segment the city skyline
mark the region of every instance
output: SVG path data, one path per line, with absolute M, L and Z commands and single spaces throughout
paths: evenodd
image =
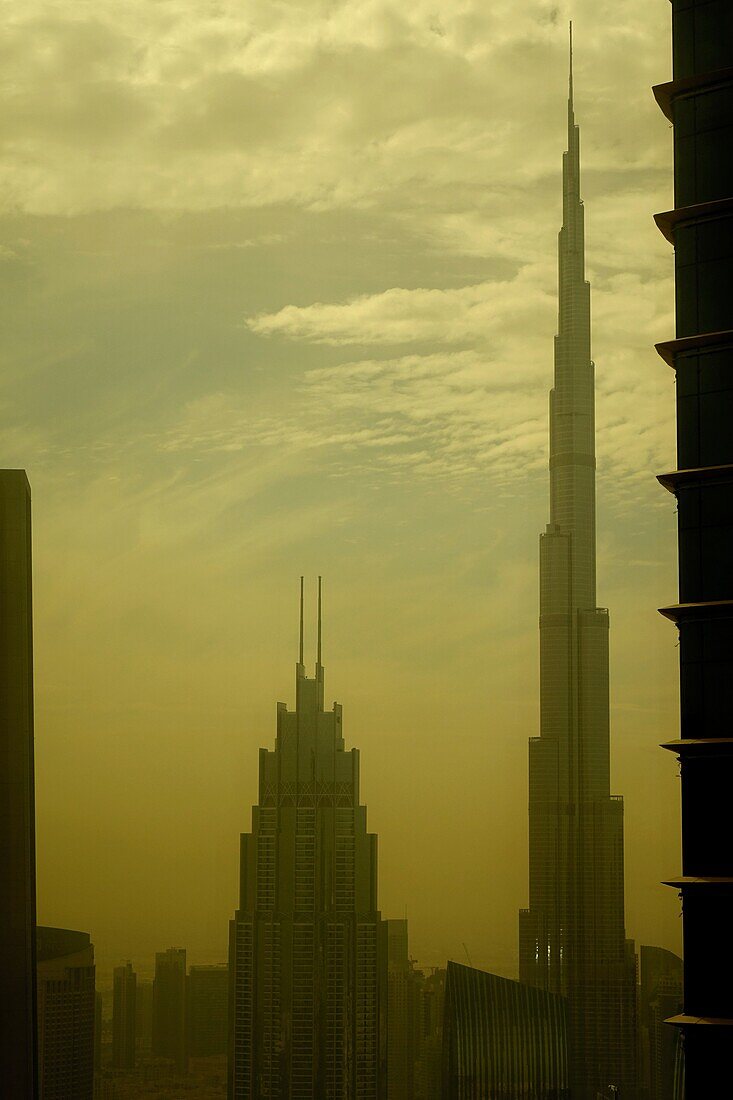
M 537 727 L 535 531 L 544 496 L 544 396 L 554 316 L 554 237 L 558 208 L 556 154 L 562 140 L 563 20 L 538 2 L 516 17 L 498 9 L 468 29 L 452 16 L 435 25 L 422 4 L 404 18 L 332 23 L 319 8 L 301 45 L 286 26 L 252 16 L 253 54 L 199 53 L 208 28 L 193 20 L 188 43 L 169 27 L 158 52 L 146 23 L 119 23 L 104 4 L 93 26 L 80 19 L 35 25 L 33 43 L 56 43 L 44 63 L 19 23 L 16 45 L 39 63 L 108 76 L 120 96 L 119 128 L 82 189 L 47 146 L 47 191 L 25 188 L 25 209 L 4 214 L 3 261 L 13 315 L 8 350 L 22 366 L 5 376 L 6 452 L 29 468 L 36 506 L 40 921 L 93 930 L 99 967 L 185 941 L 194 959 L 224 958 L 218 923 L 236 895 L 230 841 L 244 826 L 238 792 L 254 782 L 251 760 L 268 725 L 269 700 L 287 690 L 280 669 L 291 631 L 287 581 L 302 571 L 329 576 L 335 673 L 350 706 L 352 736 L 365 750 L 365 791 L 382 845 L 383 895 L 387 912 L 409 911 L 415 954 L 427 964 L 462 955 L 464 941 L 478 964 L 510 975 L 517 965 L 513 912 L 525 899 L 525 740 Z M 675 642 L 652 613 L 673 588 L 672 506 L 644 483 L 644 470 L 671 468 L 662 437 L 634 440 L 620 411 L 630 392 L 650 425 L 672 392 L 648 348 L 667 328 L 666 253 L 648 217 L 667 157 L 664 132 L 647 90 L 665 66 L 666 13 L 644 14 L 630 43 L 628 5 L 610 16 L 579 4 L 590 239 L 605 407 L 601 455 L 603 597 L 613 606 L 614 727 L 620 738 L 615 788 L 626 791 L 630 836 L 629 935 L 678 949 L 676 902 L 655 884 L 677 865 L 675 763 L 654 749 L 673 721 Z M 242 184 L 244 210 L 221 213 L 230 196 L 200 166 L 218 155 L 196 150 L 186 182 L 210 180 L 198 210 L 190 189 L 173 196 L 149 159 L 138 174 L 158 195 L 125 192 L 133 211 L 115 208 L 121 192 L 104 188 L 104 166 L 128 150 L 125 126 L 143 133 L 147 84 L 131 91 L 123 74 L 136 35 L 148 42 L 148 78 L 179 89 L 182 125 L 195 116 L 180 71 L 189 64 L 221 149 L 244 140 L 226 129 L 226 79 L 266 86 L 264 50 L 286 122 L 316 140 L 327 117 L 311 60 L 323 50 L 355 131 L 336 128 L 322 168 L 353 181 L 362 144 L 367 158 L 360 193 L 274 196 L 280 206 L 264 205 Z M 465 892 L 472 867 L 453 856 L 461 840 L 450 809 L 460 800 L 469 829 L 503 841 L 479 853 L 481 882 L 502 882 L 501 892 L 478 888 L 460 915 L 449 899 Z M 96 116 L 87 116 L 84 85 L 79 116 L 64 116 L 55 141 L 83 147 Z M 371 70 L 399 73 L 376 133 L 362 119 L 376 117 Z M 182 927 L 181 849 L 202 887 Z M 622 83 L 642 106 L 627 133 L 611 101 Z M 125 909 L 156 878 L 158 895 L 144 918 Z M 395 808 L 402 793 L 417 829 L 408 846 Z M 297 110 L 296 79 L 319 108 L 304 120 Z M 112 857 L 120 877 L 110 884 L 100 876 L 101 852 Z M 458 755 L 444 731 L 458 725 L 467 750 Z M 446 833 L 417 811 L 428 798 Z M 124 799 L 128 783 L 138 792 L 135 816 Z M 654 241 L 640 268 L 636 241 Z M 416 751 L 426 764 L 406 783 Z M 354 66 L 347 82 L 338 66 L 347 56 Z M 649 781 L 633 776 L 639 752 Z M 433 69 L 434 85 L 412 75 Z M 419 231 L 409 211 L 425 210 Z

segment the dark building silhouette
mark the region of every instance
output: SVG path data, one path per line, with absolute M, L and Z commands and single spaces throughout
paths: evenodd
M 680 1038 L 679 1031 L 666 1025 L 666 1019 L 678 1014 L 682 1007 L 683 964 L 681 959 L 673 953 L 660 947 L 641 946 L 639 954 L 639 1023 L 641 1054 L 641 1094 L 644 1100 L 676 1100 L 676 1092 Z
M 155 1056 L 172 1060 L 178 1070 L 185 1070 L 187 1065 L 186 971 L 186 949 L 171 948 L 166 951 L 156 953 L 155 974 L 153 987 L 152 1022 L 152 1052 Z
M 443 1100 L 557 1100 L 570 1096 L 567 1036 L 567 1001 L 559 995 L 452 962 L 448 962 L 443 1023 Z
M 131 1069 L 135 1067 L 136 1043 L 136 975 L 129 962 L 122 966 L 114 968 L 113 973 L 112 1062 L 114 1068 Z
M 415 967 L 409 956 L 408 939 L 408 924 L 406 919 L 391 919 L 382 921 L 382 932 L 385 943 L 384 951 L 387 962 L 386 1061 L 386 1100 L 415 1100 L 416 1093 L 415 1072 L 420 1052 L 422 1027 L 421 1022 L 422 996 L 425 975 Z
M 101 1071 L 102 1065 L 102 1043 L 103 1021 L 103 998 L 101 992 L 95 992 L 95 999 L 94 1043 L 94 1068 L 95 1072 Z
M 608 610 L 596 606 L 594 365 L 591 360 L 590 289 L 584 270 L 584 209 L 580 194 L 579 130 L 574 118 L 571 50 L 567 151 L 563 157 L 563 223 L 559 236 L 559 325 L 555 343 L 554 386 L 550 393 L 550 521 L 540 539 L 540 735 L 529 743 L 529 908 L 520 913 L 520 981 L 568 999 L 569 1069 L 573 1100 L 593 1100 L 615 1086 L 626 1097 L 635 1088 L 635 974 L 625 937 L 623 829 L 623 800 L 610 794 Z
M 77 931 L 39 926 L 37 930 L 38 1048 L 40 1100 L 93 1100 L 94 1084 L 95 1028 L 96 1005 L 94 951 L 89 934 Z
M 228 1052 L 228 1029 L 229 971 L 226 965 L 192 966 L 189 971 L 188 984 L 189 1054 L 193 1057 L 202 1057 Z
M 659 477 L 663 485 L 676 496 L 678 513 L 679 603 L 661 610 L 679 630 L 681 737 L 665 746 L 679 754 L 681 769 L 682 827 L 682 876 L 669 883 L 681 892 L 683 913 L 684 1007 L 675 1019 L 684 1036 L 687 1095 L 693 1099 L 732 1090 L 730 1049 L 733 1042 L 733 954 L 730 949 L 730 930 L 733 925 L 733 847 L 731 843 L 730 796 L 733 785 L 733 331 L 733 5 L 727 0 L 673 0 L 673 80 L 655 88 L 656 99 L 674 126 L 674 209 L 656 216 L 657 225 L 675 248 L 676 338 L 657 345 L 660 355 L 675 370 L 677 403 L 677 470 Z
M 420 990 L 419 1039 L 419 1047 L 415 1070 L 415 1100 L 441 1100 L 442 1088 L 442 1044 L 446 973 L 446 969 L 436 968 L 429 974 L 424 975 Z
M 378 1100 L 383 1063 L 380 1021 L 384 984 L 380 956 L 380 915 L 377 908 L 377 837 L 367 832 L 365 807 L 359 804 L 359 752 L 344 748 L 341 706 L 324 711 L 324 672 L 321 660 L 321 599 L 319 579 L 317 656 L 314 679 L 306 676 L 303 661 L 303 592 L 301 583 L 300 654 L 296 669 L 296 710 L 278 703 L 275 751 L 260 750 L 259 804 L 252 809 L 252 832 L 241 837 L 240 905 L 230 929 L 231 1016 L 232 1021 L 229 1069 L 229 1100 L 257 1100 L 264 1096 L 286 1100 Z
M 153 987 L 153 982 L 148 980 L 142 980 L 138 977 L 136 984 L 136 1036 L 138 1049 L 150 1051 L 152 1042 Z
M 2 923 L 0 927 L 0 973 L 2 977 L 2 996 L 0 1000 L 0 1079 L 6 1100 L 34 1100 L 37 1094 L 35 835 L 33 721 L 32 574 L 31 565 L 31 503 L 29 483 L 24 470 L 0 470 L 0 694 L 0 880 L 2 884 Z

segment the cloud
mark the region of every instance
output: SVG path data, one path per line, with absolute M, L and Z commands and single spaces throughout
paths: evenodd
M 307 370 L 302 381 L 309 403 L 322 409 L 320 445 L 326 446 L 342 426 L 380 425 L 368 442 L 370 453 L 362 458 L 367 466 L 388 471 L 391 476 L 423 474 L 458 484 L 477 475 L 516 491 L 527 473 L 545 466 L 547 449 L 547 393 L 552 383 L 552 339 L 557 316 L 551 264 L 527 264 L 513 278 L 448 289 L 396 288 L 335 303 L 289 306 L 249 319 L 249 327 L 256 335 L 337 347 L 370 346 L 382 355 Z M 607 272 L 593 296 L 599 475 L 606 498 L 622 507 L 638 497 L 640 483 L 652 484 L 652 472 L 671 463 L 673 394 L 651 346 L 671 325 L 667 279 L 644 268 L 638 272 Z M 394 357 L 388 352 L 398 345 L 412 345 L 416 351 Z M 349 448 L 360 448 L 358 434 L 351 434 Z
M 561 136 L 566 43 L 552 22 L 555 5 L 533 0 L 520 11 L 508 4 L 462 0 L 437 14 L 432 0 L 418 0 L 407 8 L 388 0 L 359 3 L 273 3 L 269 0 L 204 5 L 187 0 L 152 5 L 146 0 L 79 4 L 65 11 L 42 0 L 29 0 L 8 23 L 1 94 L 3 163 L 0 183 L 6 204 L 48 214 L 127 206 L 194 209 L 284 201 L 318 209 L 380 206 L 394 210 L 429 233 L 431 224 L 475 211 L 485 226 L 502 193 L 522 209 L 546 191 Z M 639 16 L 637 6 L 626 0 L 600 19 L 591 0 L 578 0 L 578 86 L 587 125 L 590 159 L 610 175 L 662 163 L 666 129 L 658 120 L 649 93 L 664 13 Z
M 375 295 L 362 295 L 341 304 L 317 303 L 305 307 L 287 306 L 273 314 L 264 314 L 248 319 L 248 326 L 256 334 L 265 336 L 282 335 L 289 338 L 334 345 L 362 344 L 383 345 L 420 342 L 455 344 L 480 339 L 488 341 L 500 332 L 523 326 L 531 314 L 536 320 L 538 312 L 545 320 L 552 315 L 555 305 L 542 271 L 526 266 L 515 279 L 449 289 L 416 289 L 392 288 Z

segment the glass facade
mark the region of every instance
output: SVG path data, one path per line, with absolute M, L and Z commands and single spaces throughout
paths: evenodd
M 678 507 L 679 601 L 661 610 L 678 627 L 680 670 L 680 737 L 665 746 L 679 754 L 681 767 L 682 875 L 668 884 L 682 893 L 684 974 L 683 1011 L 674 1018 L 684 1034 L 686 1091 L 690 1097 L 714 1095 L 730 1072 L 730 1049 L 733 1030 L 733 965 L 729 945 L 733 908 L 733 849 L 730 843 L 730 793 L 733 782 L 733 740 L 730 721 L 733 710 L 733 451 L 733 183 L 733 6 L 729 0 L 673 0 L 673 80 L 654 89 L 656 98 L 674 129 L 674 208 L 656 215 L 657 225 L 674 247 L 676 335 L 656 348 L 676 374 L 677 469 L 659 476 L 662 483 L 676 498 Z
M 567 1034 L 567 1003 L 561 996 L 449 961 L 447 972 L 443 1028 L 443 1100 L 562 1100 L 570 1096 L 569 1083 Z
M 94 949 L 89 934 L 79 931 L 39 926 L 37 930 L 38 1047 L 41 1100 L 92 1100 L 94 1089 L 94 1038 L 96 1009 Z

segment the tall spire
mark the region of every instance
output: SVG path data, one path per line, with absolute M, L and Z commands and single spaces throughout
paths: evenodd
M 317 668 L 321 669 L 322 647 L 322 579 L 320 575 L 318 578 L 318 598 L 317 621 Z
M 304 660 L 304 577 L 300 576 L 300 608 L 299 631 L 299 665 L 303 666 Z
M 573 112 L 573 42 L 572 19 L 569 23 L 569 103 L 570 111 Z
M 563 219 L 558 241 L 559 317 L 554 346 L 554 375 L 549 404 L 550 450 L 550 522 L 540 540 L 540 736 L 530 741 L 529 767 L 530 907 L 521 916 L 520 979 L 568 998 L 569 1071 L 571 1100 L 588 1100 L 616 1086 L 621 1093 L 633 1095 L 633 1009 L 635 978 L 625 953 L 622 802 L 611 797 L 608 680 L 608 612 L 597 607 L 595 525 L 595 405 L 591 337 L 590 286 L 585 277 L 584 207 L 580 194 L 580 133 L 574 117 L 572 24 L 569 29 L 568 142 L 562 161 Z
M 563 222 L 559 237 L 559 306 L 558 333 L 555 344 L 555 372 L 550 415 L 551 523 L 560 525 L 574 540 L 572 580 L 573 602 L 578 606 L 595 607 L 595 541 L 594 488 L 595 476 L 594 385 L 590 340 L 590 288 L 585 278 L 584 209 L 580 193 L 580 133 L 574 117 L 573 84 L 573 44 L 571 23 L 569 30 L 568 145 L 562 159 L 563 193 Z

